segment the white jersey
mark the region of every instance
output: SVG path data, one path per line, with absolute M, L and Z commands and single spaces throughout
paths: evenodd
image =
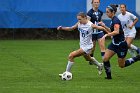
M 135 34 L 136 32 L 135 26 L 134 25 L 132 29 L 129 28 L 129 26 L 131 26 L 133 22 L 137 17 L 131 13 L 130 12 L 126 12 L 125 16 L 124 14 L 123 16 L 122 13 L 118 15 L 118 17 L 121 22 L 124 33 L 125 37 L 126 36 L 129 34 L 130 35 L 131 34 Z
M 93 29 L 91 25 L 93 24 L 93 23 L 89 21 L 85 24 L 80 24 L 79 22 L 78 27 L 78 29 L 80 33 L 80 48 L 85 47 L 91 46 L 92 49 L 93 45 L 92 38 Z

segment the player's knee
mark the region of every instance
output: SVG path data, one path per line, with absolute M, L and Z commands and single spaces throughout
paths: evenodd
M 72 60 L 74 57 L 71 52 L 68 57 L 69 60 Z

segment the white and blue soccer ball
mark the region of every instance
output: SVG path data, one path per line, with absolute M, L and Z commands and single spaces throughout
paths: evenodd
M 71 72 L 67 72 L 67 71 L 63 73 L 61 78 L 63 79 L 61 80 L 71 80 L 72 78 L 72 73 Z

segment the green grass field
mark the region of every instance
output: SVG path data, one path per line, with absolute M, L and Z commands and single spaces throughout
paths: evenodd
M 116 56 L 114 56 L 111 60 L 112 69 L 112 73 L 113 79 L 111 80 L 104 80 L 105 74 L 104 72 L 101 76 L 98 75 L 96 67 L 92 65 L 88 65 L 88 64 L 84 59 L 83 57 L 76 58 L 75 61 L 76 61 L 72 69 L 73 77 L 74 78 L 70 81 L 63 81 L 59 78 L 58 74 L 63 72 L 65 69 L 67 62 L 67 58 L 70 52 L 79 48 L 79 41 L 77 40 L 1 40 L 0 43 L 0 93 L 139 93 L 140 91 L 140 61 L 136 63 L 129 67 L 122 69 L 118 67 L 117 62 Z M 95 58 L 97 58 L 100 62 L 101 60 L 100 52 L 98 47 L 98 45 L 96 48 L 95 54 Z M 134 43 L 138 46 L 140 46 L 139 42 L 140 41 L 136 39 Z M 128 53 L 127 57 L 128 59 L 129 55 Z M 107 43 L 109 42 L 111 41 L 107 41 Z

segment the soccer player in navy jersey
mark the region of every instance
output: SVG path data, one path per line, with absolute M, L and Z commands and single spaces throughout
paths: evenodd
M 100 0 L 92 0 L 91 5 L 92 3 L 92 9 L 89 10 L 87 14 L 88 17 L 90 21 L 94 24 L 98 25 L 98 21 L 99 23 L 102 19 L 103 13 L 102 11 L 98 9 L 100 4 Z M 95 49 L 96 43 L 96 41 L 98 41 L 101 52 L 101 54 L 102 58 L 103 58 L 105 51 L 105 40 L 101 40 L 103 41 L 99 40 L 104 36 L 104 32 L 100 30 L 96 29 L 93 30 L 92 39 L 93 43 L 93 47 L 92 51 L 91 56 L 93 56 L 93 53 Z M 93 63 L 89 62 L 90 65 L 93 65 L 91 64 Z
M 121 21 L 115 16 L 115 14 L 117 10 L 116 5 L 109 5 L 108 7 L 107 5 L 106 12 L 107 16 L 110 18 L 111 18 L 110 28 L 107 27 L 103 24 L 105 23 L 99 23 L 107 30 L 111 32 L 109 33 L 104 35 L 101 40 L 103 40 L 107 37 L 109 36 L 112 37 L 112 41 L 108 47 L 108 48 L 105 52 L 104 59 L 103 59 L 105 71 L 107 76 L 106 79 L 112 79 L 111 72 L 110 61 L 109 61 L 111 57 L 115 54 L 117 54 L 118 58 L 118 61 L 119 67 L 123 68 L 128 66 L 140 60 L 140 55 L 135 56 L 137 57 L 130 58 L 126 60 L 125 59 L 127 53 L 128 47 L 128 45 L 126 41 L 125 40 L 124 33 L 123 29 L 121 25 Z

